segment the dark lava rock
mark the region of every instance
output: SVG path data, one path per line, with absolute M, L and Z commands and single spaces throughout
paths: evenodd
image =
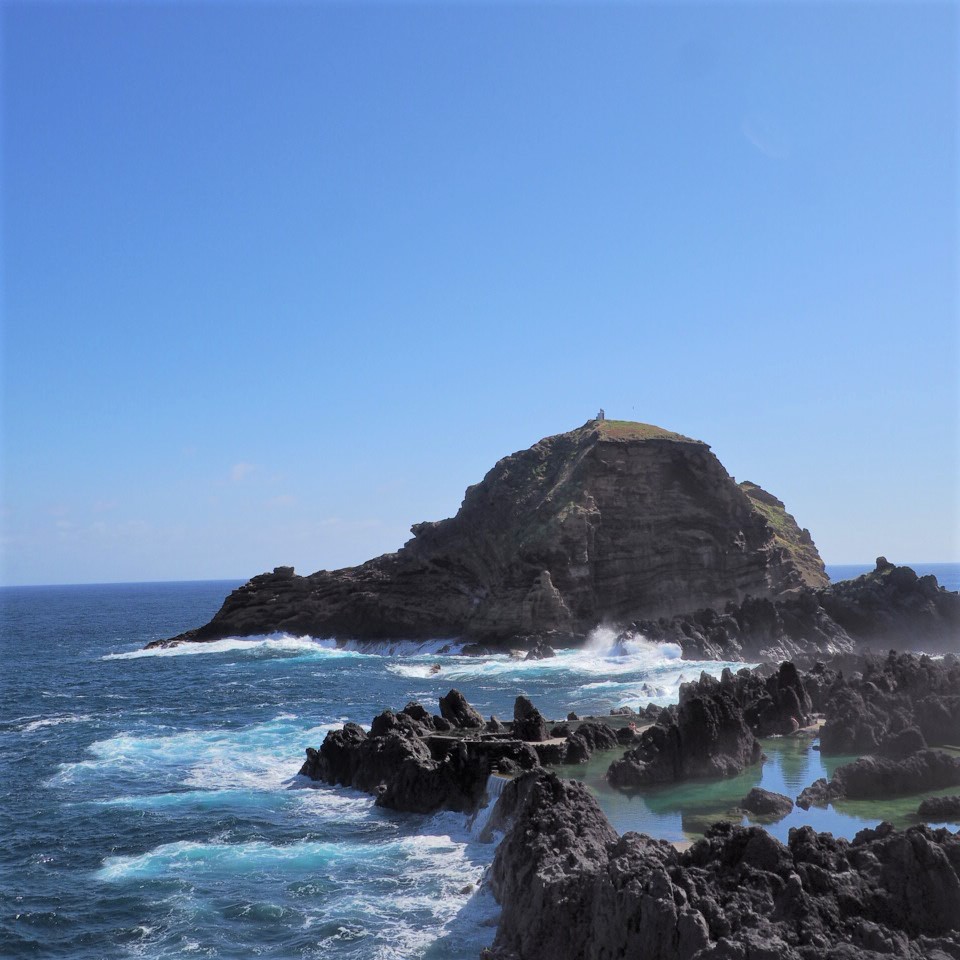
M 897 567 L 879 557 L 876 569 L 858 578 L 812 589 L 802 588 L 786 598 L 766 598 L 755 594 L 738 603 L 733 602 L 653 620 L 637 620 L 627 630 L 653 641 L 678 643 L 689 658 L 793 660 L 847 654 L 876 646 L 912 649 L 918 646 L 929 652 L 955 652 L 960 644 L 960 594 L 942 589 L 933 576 L 919 577 L 908 567 Z
M 609 712 L 611 716 L 631 716 L 635 715 L 635 711 L 629 706 L 623 706 L 616 708 L 611 708 Z
M 796 802 L 803 810 L 812 806 L 823 806 L 837 799 L 879 799 L 928 792 L 960 784 L 960 759 L 935 750 L 927 749 L 900 760 L 869 756 L 838 768 L 829 782 L 822 778 L 802 791 Z
M 567 754 L 568 744 L 565 740 L 564 742 L 535 742 L 530 744 L 536 751 L 540 764 L 545 765 L 555 765 L 567 762 Z
M 926 820 L 936 822 L 955 822 L 960 820 L 960 796 L 954 796 L 931 797 L 922 801 L 917 812 L 920 817 Z
M 781 819 L 793 811 L 794 803 L 789 797 L 756 787 L 751 789 L 744 799 L 740 802 L 740 807 L 750 813 L 760 816 Z
M 630 789 L 650 784 L 671 782 L 698 777 L 733 776 L 761 759 L 760 744 L 745 722 L 743 709 L 735 700 L 732 689 L 704 675 L 698 684 L 686 684 L 681 687 L 681 702 L 676 712 L 664 711 L 656 724 L 641 733 L 636 747 L 626 752 L 623 758 L 611 764 L 607 776 L 610 784 L 623 789 Z
M 810 723 L 813 710 L 812 701 L 797 669 L 792 662 L 783 662 L 777 671 L 764 681 L 764 689 L 745 711 L 747 721 L 758 737 L 789 734 Z M 743 672 L 729 682 L 747 688 L 753 681 L 753 675 Z M 739 697 L 743 703 L 749 694 L 743 693 Z
M 890 733 L 883 739 L 879 745 L 878 753 L 884 757 L 894 759 L 903 759 L 928 747 L 927 743 L 921 731 L 916 727 L 908 727 L 896 733 Z
M 590 757 L 594 751 L 616 749 L 620 744 L 617 732 L 604 723 L 594 722 L 585 722 L 580 725 L 575 732 L 569 735 L 565 748 L 565 763 L 585 763 Z
M 429 813 L 442 809 L 473 812 L 483 798 L 488 776 L 492 769 L 530 770 L 540 763 L 530 744 L 498 736 L 463 738 L 439 735 L 421 717 L 433 720 L 419 705 L 410 705 L 398 714 L 388 710 L 374 718 L 368 735 L 356 724 L 348 723 L 340 730 L 329 732 L 319 750 L 307 747 L 307 759 L 299 773 L 314 780 L 355 788 L 373 794 L 378 805 L 408 812 Z M 448 714 L 462 721 L 477 713 L 456 690 L 443 699 Z
M 615 732 L 618 744 L 622 746 L 628 746 L 633 744 L 640 738 L 640 732 L 632 723 L 630 725 L 618 728 Z
M 453 688 L 446 696 L 439 698 L 440 715 L 455 727 L 464 728 L 481 728 L 485 725 L 483 718 L 467 701 L 463 694 Z
M 404 712 L 395 714 L 388 709 L 373 719 L 370 729 L 370 736 L 377 737 L 392 732 L 400 733 L 406 736 L 414 736 L 423 737 L 433 732 L 434 728 L 432 721 L 429 725 L 415 719 L 410 715 Z
M 567 721 L 574 722 L 572 721 L 577 721 L 580 719 L 575 712 L 569 712 L 567 716 Z
M 864 754 L 880 751 L 891 755 L 908 750 L 911 743 L 919 750 L 921 737 L 925 745 L 960 745 L 960 660 L 951 654 L 937 661 L 928 656 L 892 652 L 885 657 L 866 656 L 851 664 L 857 671 L 848 676 L 835 675 L 823 698 L 827 719 L 820 733 L 821 751 L 826 755 Z M 920 733 L 907 733 L 912 728 Z
M 515 701 L 514 712 L 514 721 L 512 727 L 512 732 L 515 737 L 528 742 L 540 742 L 548 739 L 548 734 L 546 721 L 540 713 L 533 705 L 530 700 L 523 696 L 518 696 Z
M 792 830 L 786 847 L 760 828 L 718 824 L 688 850 L 679 854 L 670 844 L 631 832 L 618 838 L 588 790 L 542 771 L 522 776 L 507 785 L 490 819 L 507 831 L 490 868 L 490 887 L 503 908 L 494 945 L 485 955 L 492 960 L 628 960 L 880 960 L 943 960 L 960 957 L 960 839 L 949 831 L 916 826 L 900 833 L 887 824 L 859 833 L 852 843 L 805 827 Z
M 434 729 L 434 723 L 433 718 L 427 710 L 420 703 L 410 701 L 399 714 L 404 714 L 420 722 L 430 729 Z
M 490 733 L 504 733 L 508 730 L 505 725 L 499 721 L 497 717 L 492 715 L 485 725 L 486 731 Z
M 528 651 L 525 660 L 541 660 L 556 657 L 556 651 L 548 644 L 541 641 Z

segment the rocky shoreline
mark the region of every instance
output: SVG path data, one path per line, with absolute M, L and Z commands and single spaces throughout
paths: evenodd
M 549 764 L 585 763 L 595 750 L 608 750 L 635 742 L 639 732 L 630 720 L 616 727 L 598 720 L 570 720 L 549 730 L 545 719 L 527 698 L 520 696 L 515 703 L 513 720 L 503 724 L 495 716 L 486 721 L 456 689 L 439 700 L 439 713 L 431 715 L 421 704 L 412 702 L 396 713 L 388 709 L 373 719 L 368 733 L 352 722 L 328 734 L 319 749 L 307 747 L 307 759 L 298 773 L 309 779 L 357 789 L 375 795 L 377 805 L 404 812 L 429 813 L 444 809 L 473 814 L 482 805 L 490 773 L 511 776 Z
M 473 814 L 488 800 L 489 777 L 500 775 L 502 791 L 489 815 L 483 838 L 502 833 L 487 880 L 503 911 L 489 960 L 640 957 L 656 960 L 792 960 L 960 957 L 960 839 L 948 830 L 919 826 L 900 831 L 885 823 L 848 841 L 804 827 L 792 829 L 785 846 L 759 827 L 719 821 L 686 851 L 640 834 L 617 835 L 590 792 L 577 781 L 561 780 L 549 766 L 587 761 L 595 750 L 625 750 L 608 769 L 608 782 L 628 792 L 658 783 L 731 776 L 762 760 L 758 737 L 821 735 L 823 749 L 864 754 L 806 789 L 795 800 L 802 809 L 840 799 L 922 794 L 960 784 L 960 757 L 944 749 L 960 745 L 960 658 L 891 653 L 884 657 L 848 657 L 803 671 L 791 663 L 702 677 L 682 687 L 679 704 L 643 716 L 631 713 L 551 724 L 526 697 L 517 697 L 512 720 L 485 719 L 454 689 L 440 699 L 435 715 L 417 702 L 376 716 L 367 732 L 353 723 L 328 734 L 320 749 L 310 748 L 300 774 L 312 779 L 368 791 L 386 808 L 423 813 L 447 809 Z M 775 822 L 793 810 L 793 799 L 754 788 L 739 804 L 757 823 Z M 917 814 L 935 822 L 960 818 L 960 797 L 926 799 Z
M 511 782 L 499 801 L 496 814 L 507 829 L 494 857 L 489 882 L 502 910 L 494 946 L 485 952 L 485 960 L 603 960 L 633 957 L 655 960 L 872 960 L 882 957 L 930 960 L 960 957 L 960 837 L 948 830 L 916 826 L 900 832 L 885 823 L 848 841 L 806 827 L 792 830 L 785 846 L 762 829 L 719 822 L 683 853 L 670 844 L 633 832 L 618 837 L 590 793 L 580 783 L 535 770 Z

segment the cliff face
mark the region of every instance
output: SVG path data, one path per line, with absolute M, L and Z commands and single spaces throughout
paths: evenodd
M 776 598 L 828 583 L 823 566 L 808 532 L 800 530 L 781 502 L 752 484 L 735 484 L 706 444 L 653 426 L 617 421 L 591 421 L 577 430 L 545 439 L 498 462 L 480 483 L 469 488 L 455 518 L 413 526 L 414 537 L 398 551 L 352 568 L 300 577 L 287 567 L 255 578 L 232 594 L 210 624 L 175 639 L 202 640 L 283 630 L 326 637 L 415 639 L 460 637 L 493 641 L 534 633 L 582 634 L 602 621 L 621 622 L 741 601 L 746 596 Z

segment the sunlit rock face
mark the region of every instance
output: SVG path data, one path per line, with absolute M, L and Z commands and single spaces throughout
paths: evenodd
M 779 500 L 750 483 L 736 484 L 706 444 L 650 425 L 620 421 L 590 421 L 578 429 L 549 438 L 499 461 L 480 483 L 469 488 L 455 518 L 414 525 L 412 538 L 399 550 L 352 568 L 297 576 L 287 567 L 256 577 L 230 595 L 212 622 L 175 640 L 196 640 L 279 631 L 358 639 L 423 639 L 455 637 L 491 642 L 532 635 L 576 638 L 602 622 L 622 623 L 741 601 L 746 597 L 780 598 L 828 584 L 823 565 L 808 532 L 800 529 Z

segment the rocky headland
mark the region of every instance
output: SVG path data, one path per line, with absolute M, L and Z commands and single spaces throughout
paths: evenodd
M 598 625 L 620 624 L 627 633 L 680 644 L 687 657 L 811 661 L 869 647 L 952 651 L 960 641 L 960 595 L 942 590 L 934 579 L 878 559 L 876 570 L 855 580 L 831 585 L 809 531 L 800 527 L 779 499 L 750 482 L 736 483 L 705 443 L 647 424 L 601 420 L 541 441 L 498 462 L 482 481 L 468 489 L 456 517 L 412 526 L 413 538 L 398 550 L 355 567 L 300 576 L 290 566 L 257 576 L 230 594 L 211 622 L 153 646 L 282 632 L 348 641 L 445 639 L 529 648 L 531 657 L 550 656 L 555 646 L 579 644 Z
M 518 696 L 511 720 L 484 719 L 456 689 L 440 698 L 436 714 L 417 703 L 376 716 L 367 731 L 352 723 L 329 733 L 319 749 L 308 748 L 302 776 L 367 791 L 391 809 L 427 813 L 446 808 L 474 814 L 489 798 L 492 773 L 502 789 L 478 838 L 485 841 L 502 834 L 487 879 L 502 908 L 496 939 L 487 960 L 610 959 L 637 956 L 662 960 L 867 960 L 960 957 L 960 838 L 948 830 L 919 826 L 900 831 L 885 823 L 848 841 L 805 827 L 791 829 L 785 845 L 761 828 L 720 820 L 686 851 L 637 833 L 617 834 L 584 784 L 559 778 L 548 766 L 586 761 L 594 751 L 626 751 L 610 765 L 608 780 L 622 789 L 637 790 L 665 782 L 732 775 L 762 760 L 759 738 L 833 736 L 837 745 L 864 755 L 802 791 L 797 806 L 926 793 L 960 785 L 960 759 L 947 749 L 955 743 L 954 705 L 960 693 L 960 658 L 891 653 L 886 656 L 846 656 L 803 672 L 791 663 L 730 671 L 683 685 L 679 704 L 602 721 L 592 718 L 551 724 L 527 697 Z M 755 787 L 729 813 L 737 822 L 745 811 L 756 824 L 775 822 L 792 812 L 792 799 Z M 957 819 L 960 797 L 927 797 L 917 815 L 939 823 Z
M 355 640 L 456 638 L 490 643 L 547 640 L 555 644 L 576 642 L 602 621 L 623 624 L 705 608 L 723 611 L 750 598 L 773 601 L 828 586 L 823 564 L 808 531 L 801 529 L 779 500 L 752 483 L 735 483 L 706 443 L 646 424 L 602 420 L 550 438 L 499 461 L 480 483 L 469 488 L 455 518 L 413 525 L 413 538 L 399 550 L 355 567 L 300 576 L 287 566 L 256 577 L 232 593 L 210 623 L 165 642 L 195 641 L 278 632 Z

